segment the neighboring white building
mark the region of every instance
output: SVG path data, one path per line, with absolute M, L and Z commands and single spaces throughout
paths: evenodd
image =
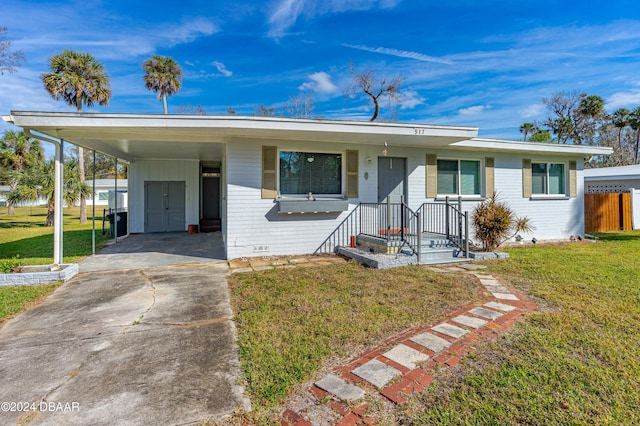
M 586 169 L 584 172 L 585 188 L 585 193 L 591 193 L 628 192 L 631 188 L 640 189 L 640 165 L 624 166 Z
M 610 154 L 610 148 L 534 143 L 477 138 L 477 128 L 433 125 L 292 119 L 264 117 L 13 112 L 7 120 L 42 135 L 58 138 L 123 159 L 129 163 L 129 228 L 130 233 L 185 231 L 190 224 L 218 221 L 225 238 L 227 258 L 251 256 L 313 253 L 361 203 L 379 203 L 390 197 L 397 202 L 401 194 L 412 211 L 422 211 L 425 224 L 437 219 L 429 214 L 429 206 L 442 205 L 447 197 L 462 200 L 463 210 L 472 211 L 475 205 L 495 191 L 520 215 L 530 218 L 535 231 L 525 239 L 565 239 L 584 232 L 583 166 L 585 157 Z
M 585 193 L 612 193 L 631 192 L 632 225 L 633 229 L 640 229 L 640 165 L 630 165 L 628 166 L 609 167 L 601 168 L 585 169 L 584 173 L 585 189 Z
M 116 191 L 116 179 L 95 179 L 95 188 L 93 191 L 95 195 L 95 206 L 101 206 L 105 208 L 115 208 L 116 201 L 114 199 Z M 117 205 L 118 209 L 128 207 L 128 179 L 117 179 L 117 192 L 119 195 L 117 199 Z M 93 181 L 90 176 L 87 176 L 86 182 L 90 187 L 93 186 Z M 93 205 L 93 198 L 91 197 L 87 198 L 87 205 Z

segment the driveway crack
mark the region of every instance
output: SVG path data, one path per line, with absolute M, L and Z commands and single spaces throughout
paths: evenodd
M 153 283 L 153 280 L 141 269 L 140 273 L 147 282 L 150 287 L 151 287 L 152 299 L 151 305 L 143 312 L 139 316 L 132 324 L 131 326 L 134 326 L 139 324 L 146 314 L 150 312 L 154 308 L 156 301 L 156 292 L 157 290 Z M 127 327 L 123 332 L 123 333 L 127 331 L 130 327 Z

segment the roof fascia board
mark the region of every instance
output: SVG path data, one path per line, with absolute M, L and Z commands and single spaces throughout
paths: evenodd
M 474 138 L 472 139 L 453 143 L 449 146 L 453 148 L 489 150 L 494 151 L 513 152 L 566 155 L 583 156 L 604 155 L 610 155 L 614 149 L 607 147 L 598 147 L 578 145 L 555 144 L 545 143 L 535 143 L 516 141 Z
M 348 133 L 381 134 L 412 136 L 447 136 L 468 138 L 477 136 L 478 127 L 434 125 L 348 121 L 298 119 L 266 117 L 228 116 L 177 115 L 106 114 L 102 113 L 71 113 L 47 112 L 11 111 L 11 119 L 14 124 L 23 127 L 108 127 L 193 128 L 204 128 L 309 131 L 333 133 Z

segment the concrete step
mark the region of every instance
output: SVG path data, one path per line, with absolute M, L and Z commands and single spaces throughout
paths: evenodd
M 421 261 L 443 260 L 447 260 L 456 257 L 457 250 L 453 248 L 436 248 L 422 247 L 421 253 Z
M 423 247 L 437 248 L 440 247 L 450 247 L 451 245 L 451 241 L 447 239 L 443 238 L 441 239 L 431 239 L 423 240 L 422 243 Z

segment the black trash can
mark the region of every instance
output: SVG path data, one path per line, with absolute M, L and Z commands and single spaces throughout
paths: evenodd
M 111 213 L 106 216 L 109 221 L 110 225 L 110 230 L 112 237 L 114 234 L 114 227 L 117 232 L 117 237 L 123 236 L 127 234 L 127 212 L 119 212 L 115 213 Z M 116 225 L 114 226 L 114 215 L 115 217 Z

